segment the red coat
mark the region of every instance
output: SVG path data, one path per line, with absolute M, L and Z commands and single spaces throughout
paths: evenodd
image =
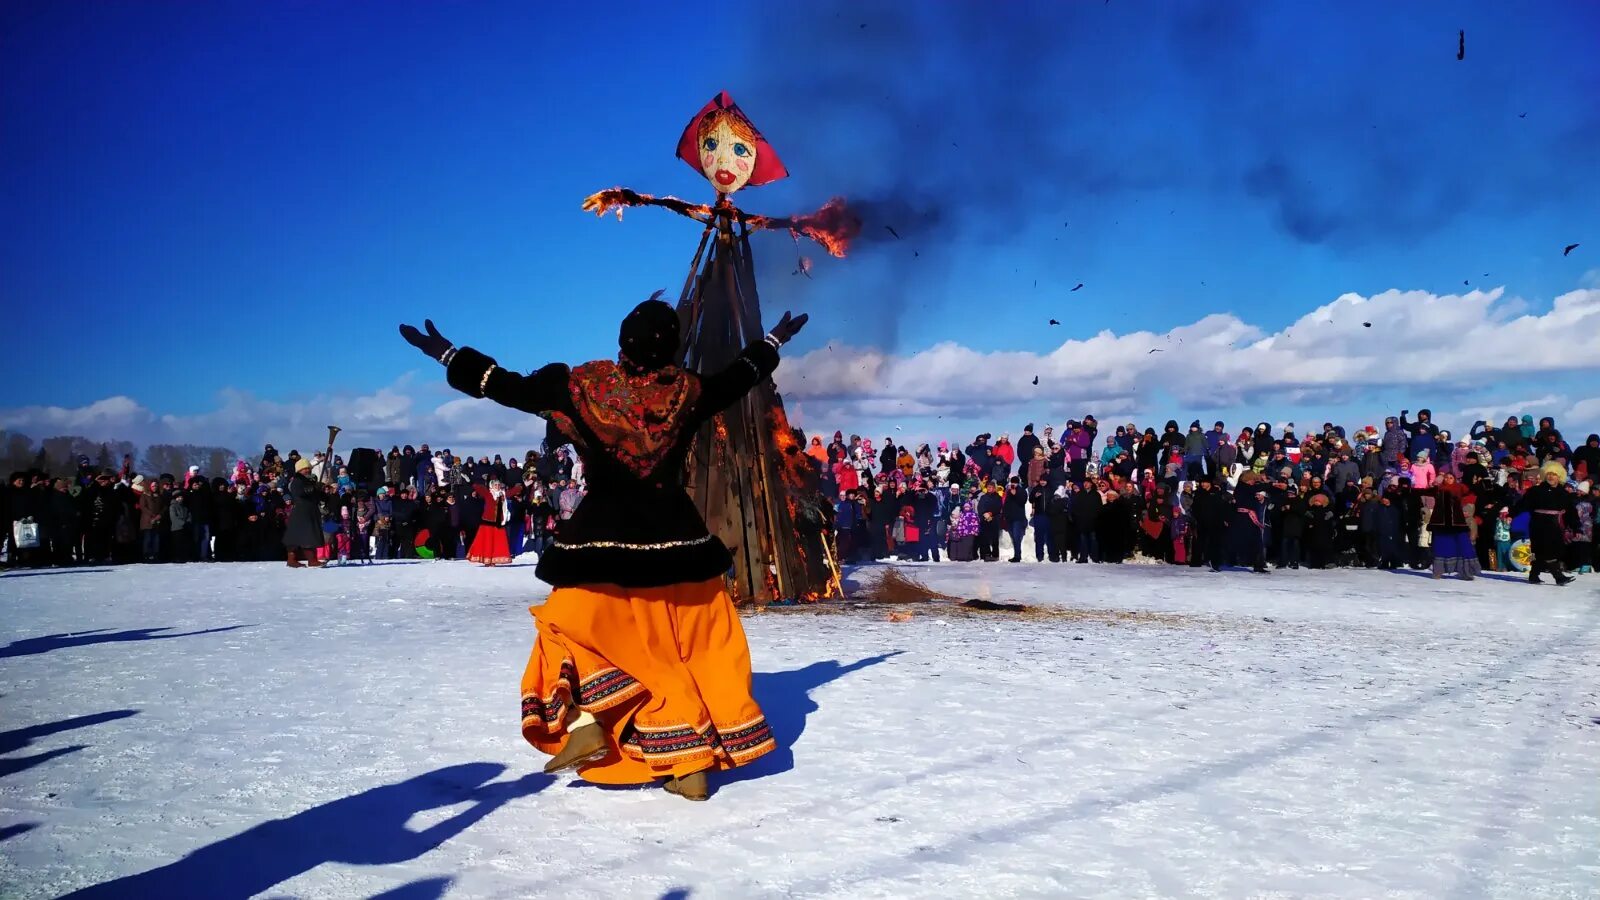
M 503 515 L 506 507 L 502 502 L 496 500 L 487 486 L 479 484 L 473 484 L 474 493 L 484 502 L 484 510 L 482 518 L 482 524 L 502 526 L 508 524 Z M 511 487 L 505 491 L 506 499 L 521 495 L 523 486 L 519 484 Z
M 834 471 L 837 487 L 842 492 L 859 489 L 860 485 L 859 474 L 853 465 L 845 461 L 834 463 Z

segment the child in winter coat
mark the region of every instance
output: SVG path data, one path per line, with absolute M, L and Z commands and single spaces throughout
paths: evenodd
M 1418 490 L 1426 490 L 1432 487 L 1437 480 L 1437 470 L 1431 460 L 1431 451 L 1425 449 L 1418 452 L 1416 461 L 1410 466 L 1410 472 L 1414 488 Z

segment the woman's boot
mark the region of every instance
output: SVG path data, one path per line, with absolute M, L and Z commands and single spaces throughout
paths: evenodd
M 609 751 L 606 733 L 591 717 L 588 723 L 569 731 L 567 742 L 560 752 L 547 763 L 543 770 L 547 774 L 553 774 L 575 768 L 605 756 Z
M 701 771 L 686 776 L 669 778 L 664 786 L 667 791 L 691 801 L 706 801 L 709 797 L 709 786 L 706 771 Z
M 298 551 L 293 548 L 287 550 L 287 566 L 291 568 L 302 568 L 306 566 L 299 560 Z

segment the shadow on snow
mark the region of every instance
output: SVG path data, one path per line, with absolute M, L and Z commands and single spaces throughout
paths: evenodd
M 54 634 L 14 641 L 0 649 L 0 658 L 9 658 L 46 653 L 63 648 L 104 643 L 160 640 L 216 633 L 251 627 L 246 625 L 230 626 L 169 634 L 158 633 L 170 631 L 172 626 L 114 631 L 106 629 Z
M 792 770 L 795 766 L 793 747 L 804 731 L 810 714 L 820 709 L 810 695 L 813 690 L 861 669 L 886 661 L 906 651 L 893 651 L 846 664 L 833 660 L 820 661 L 799 669 L 767 673 L 754 673 L 752 681 L 752 695 L 761 708 L 773 733 L 778 748 L 744 766 L 714 775 L 714 785 L 720 786 L 783 773 Z M 604 785 L 575 780 L 568 787 L 623 792 L 657 788 L 659 784 L 637 785 Z
M 6 573 L 0 580 L 54 575 L 100 573 L 115 571 L 110 568 L 67 567 L 52 569 L 43 569 L 28 571 L 14 571 Z
M 29 745 L 36 739 L 66 731 L 87 727 L 136 715 L 138 710 L 117 710 L 58 721 L 4 732 L 0 732 L 0 754 L 12 753 Z M 77 744 L 24 757 L 0 760 L 0 777 L 4 777 L 26 770 L 55 758 L 84 749 L 87 745 Z
M 809 715 L 820 708 L 810 694 L 814 690 L 859 670 L 882 663 L 905 651 L 892 651 L 845 664 L 835 660 L 820 661 L 799 669 L 753 675 L 752 694 L 768 719 L 778 746 L 774 751 L 746 765 L 718 776 L 718 784 L 728 784 L 788 772 L 794 768 L 794 746 L 805 730 Z
M 67 895 L 76 898 L 148 897 L 223 900 L 253 897 L 328 862 L 366 866 L 391 865 L 418 858 L 450 840 L 506 804 L 534 794 L 553 783 L 554 778 L 534 772 L 512 781 L 491 782 L 507 768 L 499 763 L 477 762 L 450 766 L 319 805 L 287 817 L 268 821 L 203 847 L 166 866 L 99 884 Z M 440 897 L 451 879 L 431 878 L 409 883 L 379 896 L 412 900 Z M 418 813 L 465 803 L 473 805 L 417 832 L 405 827 L 409 819 Z

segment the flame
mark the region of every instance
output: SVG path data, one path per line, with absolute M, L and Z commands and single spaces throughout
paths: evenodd
M 811 459 L 801 452 L 801 441 L 797 439 L 781 403 L 774 403 L 768 410 L 767 424 L 772 432 L 774 445 L 780 457 L 779 469 L 784 491 L 784 502 L 791 525 L 799 523 L 801 498 L 815 489 L 811 484 Z M 825 545 L 822 550 L 828 573 L 827 580 L 822 592 L 806 591 L 798 599 L 807 602 L 844 595 L 841 580 L 830 549 Z M 797 533 L 793 548 L 799 559 L 799 570 L 810 575 L 811 565 L 806 540 Z M 829 537 L 825 533 L 820 539 L 827 541 Z
M 815 212 L 789 219 L 787 225 L 791 231 L 805 236 L 817 242 L 832 256 L 841 258 L 845 256 L 852 240 L 860 234 L 862 227 L 861 219 L 848 205 L 842 197 L 834 197 Z M 778 223 L 772 223 L 767 227 L 780 227 Z
M 779 467 L 785 486 L 792 491 L 804 490 L 806 484 L 806 477 L 810 464 L 809 458 L 798 452 L 800 445 L 795 436 L 791 425 L 781 404 L 774 404 L 770 407 L 767 424 L 772 431 L 774 444 L 779 456 Z M 791 517 L 795 513 L 791 500 Z
M 672 196 L 659 197 L 634 191 L 626 188 L 616 187 L 591 194 L 583 200 L 582 209 L 593 213 L 600 218 L 613 211 L 620 222 L 624 209 L 628 207 L 647 205 L 658 205 L 696 217 L 709 217 L 713 211 L 711 206 L 703 204 L 692 204 Z

